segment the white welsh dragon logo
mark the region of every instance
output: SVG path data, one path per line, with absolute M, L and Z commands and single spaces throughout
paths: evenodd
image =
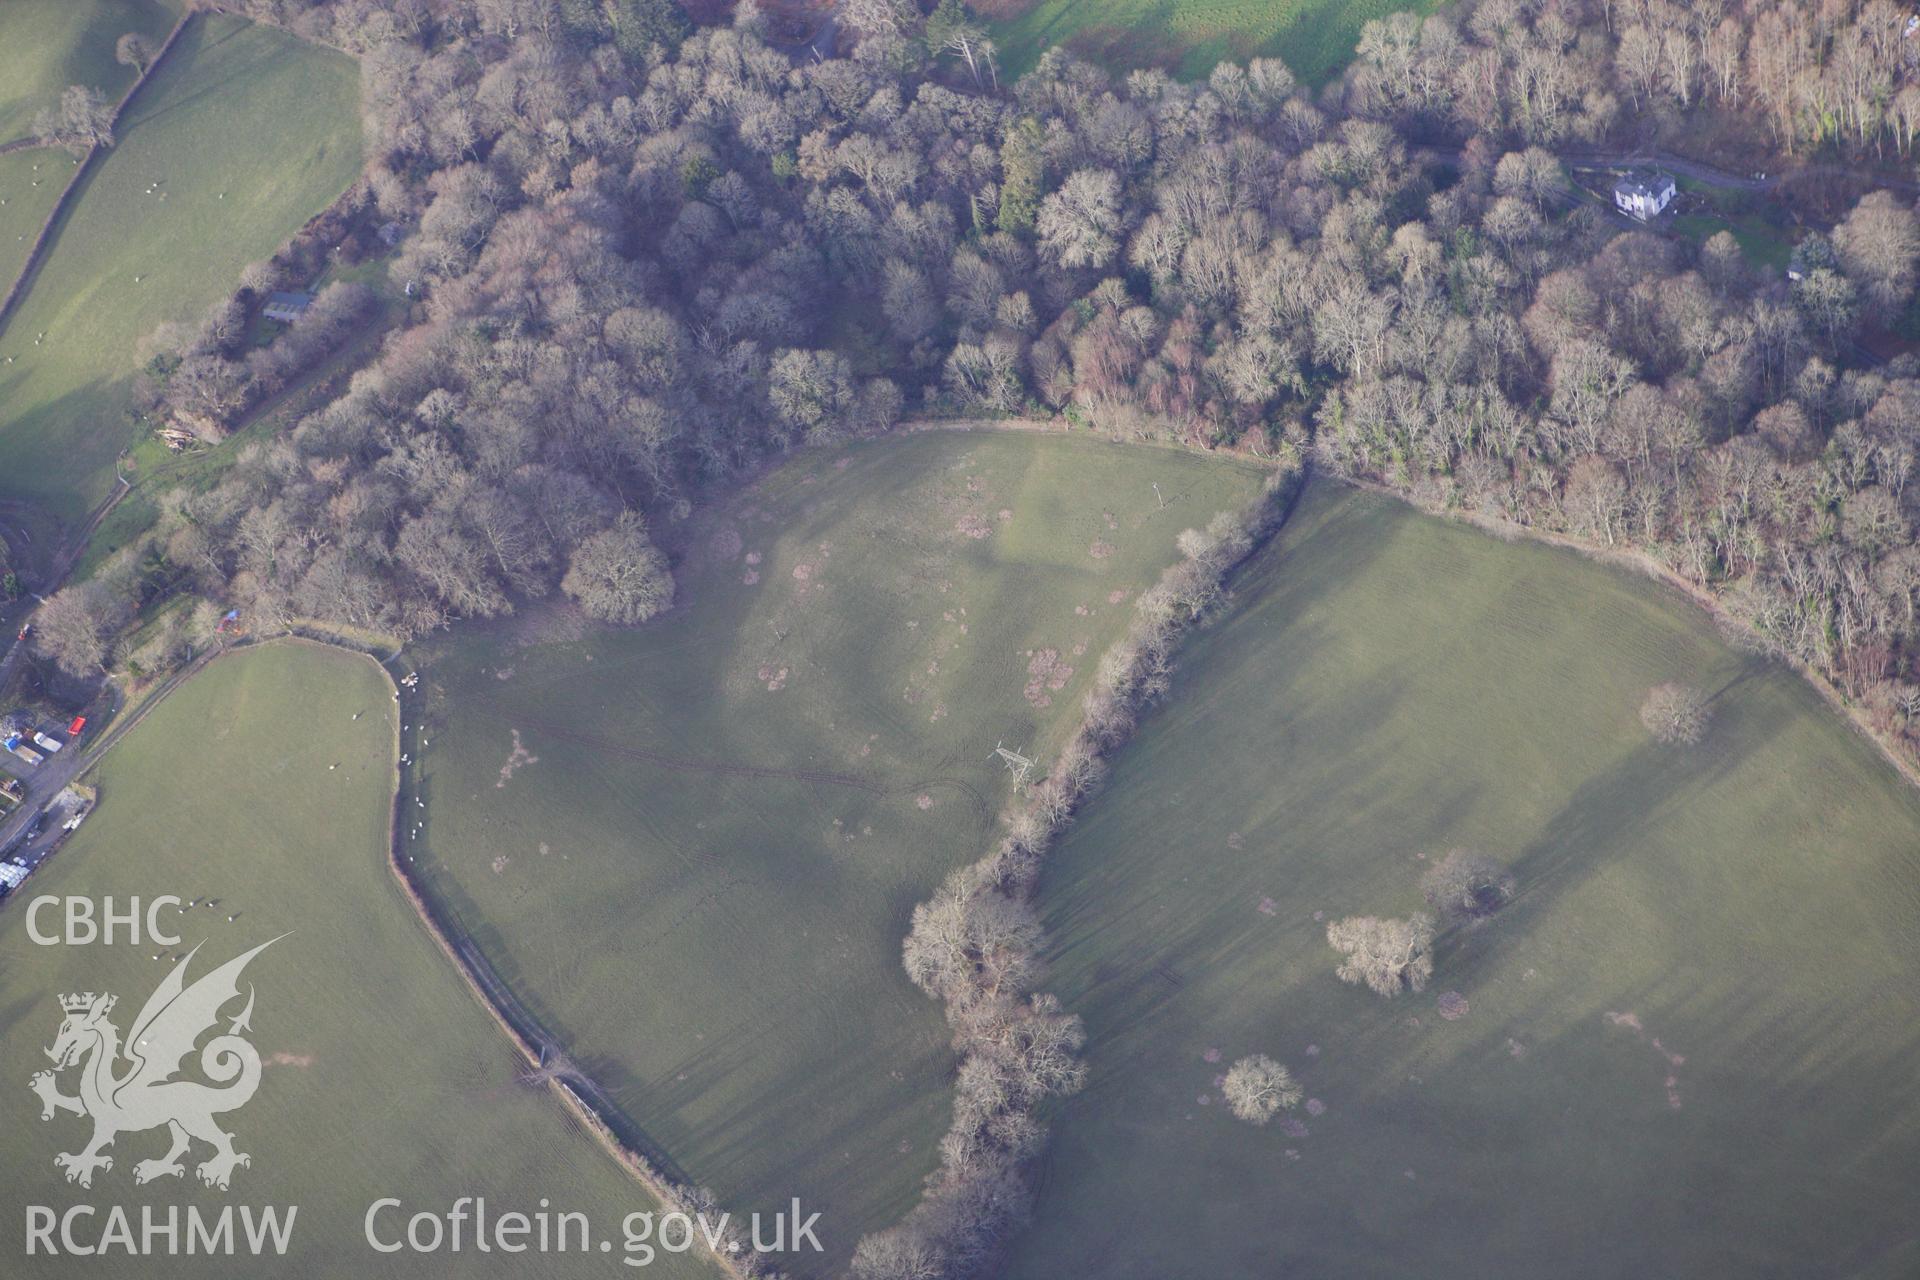
M 202 1073 L 223 1088 L 174 1077 L 204 1032 L 217 1026 L 221 1008 L 238 997 L 241 970 L 272 941 L 246 952 L 186 986 L 184 974 L 198 947 L 178 962 L 156 988 L 132 1024 L 125 1045 L 109 1016 L 117 997 L 91 992 L 60 997 L 65 1016 L 53 1046 L 46 1051 L 56 1067 L 35 1074 L 29 1084 L 42 1100 L 44 1121 L 63 1111 L 93 1119 L 93 1137 L 81 1151 L 54 1156 L 69 1181 L 88 1187 L 96 1169 L 112 1170 L 112 1158 L 102 1153 L 120 1133 L 168 1127 L 172 1147 L 161 1158 L 140 1160 L 134 1167 L 136 1184 L 185 1172 L 181 1160 L 195 1138 L 214 1147 L 214 1154 L 196 1168 L 202 1183 L 225 1190 L 236 1167 L 250 1165 L 250 1157 L 233 1149 L 232 1136 L 215 1124 L 214 1116 L 239 1109 L 256 1093 L 262 1071 L 256 1048 L 239 1034 L 248 1029 L 255 999 L 249 985 L 245 1007 L 223 1033 L 210 1038 L 198 1056 Z M 80 1067 L 78 1096 L 59 1093 L 56 1073 Z

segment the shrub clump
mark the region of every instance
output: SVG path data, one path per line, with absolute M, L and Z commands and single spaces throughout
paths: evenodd
M 1428 904 L 1442 920 L 1453 921 L 1484 919 L 1495 914 L 1513 898 L 1516 879 L 1504 865 L 1487 856 L 1457 849 L 1449 852 L 1426 872 L 1421 881 L 1421 889 Z

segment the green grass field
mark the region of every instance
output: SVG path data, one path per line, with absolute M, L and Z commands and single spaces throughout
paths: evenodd
M 115 44 L 122 33 L 140 32 L 156 47 L 176 20 L 180 7 L 176 0 L 8 0 L 0 6 L 0 143 L 28 135 L 32 114 L 56 101 L 67 86 L 80 83 L 99 89 L 109 101 L 117 99 L 134 80 L 134 70 L 115 60 Z
M 1172 698 L 1121 756 L 1110 786 L 1052 858 L 1042 890 L 1057 961 L 1050 987 L 1088 1020 L 1090 1087 L 1060 1108 L 1035 1226 L 1023 1238 L 1012 1275 L 1397 1277 L 1908 1276 L 1919 1259 L 1912 1208 L 1920 1188 L 1920 1113 L 1911 1088 L 1920 1041 L 1920 799 L 1802 681 L 1727 647 L 1695 610 L 1653 584 L 1535 544 L 1504 543 L 1323 482 L 1237 586 L 1239 610 L 1187 648 Z M 1493 853 L 1518 873 L 1519 898 L 1486 926 L 1441 939 L 1432 986 L 1390 1001 L 1336 981 L 1325 919 L 1416 911 L 1422 861 L 1454 846 Z M 1310 1099 L 1294 1129 L 1250 1127 L 1225 1113 L 1216 1079 L 1236 1058 L 1259 1051 L 1291 1065 Z M 1645 689 L 1674 678 L 1711 692 L 1716 719 L 1699 748 L 1657 747 L 1636 719 Z M 1466 1017 L 1442 1020 L 1438 995 L 1465 995 Z
M 1683 191 L 1704 201 L 1708 208 L 1674 218 L 1675 231 L 1701 244 L 1722 230 L 1731 231 L 1751 265 L 1783 274 L 1793 252 L 1793 234 L 1780 207 L 1766 203 L 1766 198 L 1717 189 L 1694 179 L 1682 177 L 1676 181 Z M 1777 217 L 1771 219 L 1764 213 L 1770 207 Z
M 991 24 L 1008 80 L 1030 70 L 1047 48 L 1058 44 L 1116 71 L 1157 65 L 1188 79 L 1204 78 L 1220 61 L 1281 56 L 1300 80 L 1315 88 L 1333 78 L 1351 59 L 1364 23 L 1399 11 L 1431 12 L 1437 0 L 1053 0 L 1019 0 L 1006 8 L 1021 11 Z
M 391 687 L 369 659 L 304 644 L 280 643 L 223 658 L 185 685 L 115 748 L 100 770 L 101 807 L 26 887 L 31 895 L 216 897 L 217 904 L 173 916 L 182 945 L 39 946 L 29 940 L 21 901 L 0 910 L 0 1131 L 7 1135 L 0 1185 L 10 1209 L 0 1220 L 0 1250 L 9 1276 L 90 1274 L 84 1261 L 25 1257 L 22 1206 L 198 1204 L 298 1205 L 292 1249 L 273 1275 L 624 1275 L 619 1252 L 514 1258 L 497 1253 L 376 1254 L 364 1242 L 362 1219 L 373 1200 L 397 1195 L 412 1209 L 446 1210 L 458 1195 L 486 1195 L 492 1213 L 538 1210 L 539 1197 L 589 1214 L 598 1235 L 620 1240 L 620 1219 L 652 1204 L 544 1088 L 516 1082 L 520 1060 L 420 925 L 386 866 L 385 843 L 395 752 Z M 165 1132 L 124 1133 L 113 1146 L 114 1165 L 85 1190 L 64 1183 L 52 1157 L 85 1141 L 85 1123 L 67 1114 L 45 1124 L 26 1082 L 59 1028 L 61 992 L 110 990 L 120 997 L 114 1020 L 124 1033 L 147 995 L 183 950 L 204 942 L 190 977 L 285 933 L 245 971 L 256 992 L 252 1039 L 266 1064 L 257 1096 L 222 1121 L 253 1160 L 224 1195 L 187 1177 L 134 1186 L 133 1163 L 165 1151 Z M 142 1262 L 140 1275 L 260 1275 L 264 1263 L 185 1257 Z M 661 1257 L 642 1274 L 707 1275 L 688 1258 Z
M 136 435 L 126 414 L 138 340 L 165 320 L 192 320 L 232 288 L 244 264 L 265 256 L 352 181 L 360 165 L 356 67 L 351 60 L 275 31 L 218 15 L 198 18 L 122 120 L 118 143 L 87 180 L 26 300 L 0 336 L 0 494 L 41 502 L 52 516 L 72 520 L 105 495 L 113 481 L 112 460 Z
M 73 159 L 64 152 L 34 149 L 0 156 L 0 214 L 0 297 L 10 287 L 26 260 L 28 250 L 71 175 Z
M 948 1121 L 953 1060 L 939 1008 L 909 985 L 898 961 L 910 911 L 948 871 L 985 851 L 1008 784 L 996 743 L 1048 757 L 1076 719 L 1095 659 L 1131 616 L 1131 600 L 1173 558 L 1176 533 L 1253 497 L 1263 473 L 1248 465 L 1059 435 L 932 432 L 798 458 L 704 517 L 679 579 L 683 606 L 636 631 L 568 635 L 569 621 L 550 612 L 454 640 L 420 659 L 435 706 L 418 783 L 426 804 L 419 857 L 516 992 L 616 1098 L 632 1131 L 730 1207 L 767 1210 L 799 1195 L 835 1258 L 912 1205 Z

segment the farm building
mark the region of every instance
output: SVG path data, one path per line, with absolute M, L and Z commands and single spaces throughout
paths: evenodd
M 1678 191 L 1672 176 L 1662 173 L 1630 173 L 1619 179 L 1614 186 L 1614 200 L 1618 210 L 1642 222 L 1663 213 Z
M 309 307 L 313 300 L 312 295 L 304 292 L 279 291 L 271 294 L 262 313 L 269 319 L 289 323 L 299 318 Z

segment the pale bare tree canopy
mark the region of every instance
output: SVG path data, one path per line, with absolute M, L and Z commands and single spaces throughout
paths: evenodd
M 1431 916 L 1420 914 L 1404 919 L 1385 919 L 1369 916 L 1348 917 L 1328 924 L 1327 942 L 1344 957 L 1336 972 L 1342 981 L 1365 986 L 1380 995 L 1392 997 L 1406 991 L 1418 992 L 1424 989 L 1433 972 L 1432 944 L 1435 924 Z
M 1286 1067 L 1263 1054 L 1254 1054 L 1236 1061 L 1226 1074 L 1222 1087 L 1223 1095 L 1232 1114 L 1237 1118 L 1255 1125 L 1264 1126 L 1282 1109 L 1289 1109 L 1300 1103 L 1303 1093 Z
M 1650 690 L 1642 705 L 1640 715 L 1643 724 L 1658 742 L 1670 745 L 1695 745 L 1704 738 L 1711 719 L 1711 710 L 1704 697 L 1697 689 L 1678 683 L 1663 683 Z

